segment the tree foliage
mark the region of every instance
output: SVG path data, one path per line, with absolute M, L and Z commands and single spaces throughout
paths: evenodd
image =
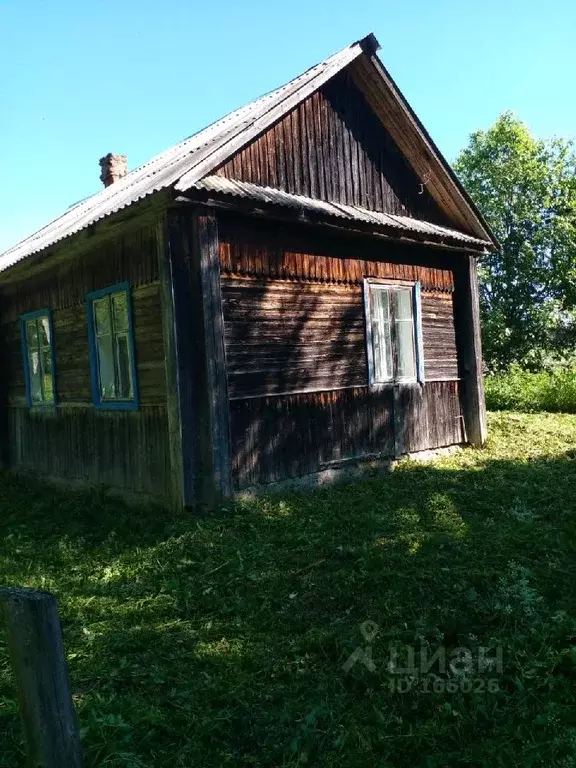
M 489 130 L 475 132 L 455 162 L 456 171 L 500 241 L 501 250 L 486 257 L 480 263 L 480 293 L 485 360 L 490 370 L 504 369 L 514 363 L 533 370 L 541 368 L 555 359 L 571 357 L 576 348 L 576 161 L 572 142 L 563 139 L 537 140 L 530 133 L 527 127 L 510 113 L 504 113 Z

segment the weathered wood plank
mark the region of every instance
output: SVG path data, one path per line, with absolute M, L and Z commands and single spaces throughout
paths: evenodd
M 210 460 L 213 488 L 215 493 L 225 497 L 232 494 L 230 436 L 226 367 L 226 357 L 220 276 L 218 229 L 216 218 L 210 214 L 197 213 L 194 219 L 194 256 L 199 268 L 200 296 L 203 323 L 205 380 L 209 426 L 208 430 L 210 443 Z
M 45 477 L 75 480 L 159 498 L 171 498 L 171 475 L 166 408 L 159 406 L 142 407 L 138 412 L 118 411 L 97 411 L 91 405 L 69 406 L 59 405 L 55 411 L 43 413 L 32 411 L 25 407 L 11 407 L 6 408 L 10 434 L 9 463 L 13 469 L 32 472 Z
M 175 506 L 188 506 L 194 502 L 194 442 L 191 438 L 191 406 L 187 397 L 189 372 L 182 374 L 186 367 L 183 360 L 190 347 L 186 332 L 189 325 L 186 321 L 186 308 L 190 299 L 186 291 L 187 282 L 177 262 L 178 244 L 173 238 L 179 238 L 179 229 L 174 227 L 172 216 L 169 212 L 160 216 L 157 223 L 156 236 L 161 292 L 162 326 L 165 352 L 166 412 L 170 463 L 171 497 Z M 183 418 L 188 422 L 188 430 L 183 430 Z
M 229 395 L 234 398 L 294 391 L 361 385 L 367 383 L 365 325 L 363 295 L 360 285 L 345 285 L 334 283 L 293 282 L 275 279 L 263 280 L 224 274 L 222 278 L 222 300 L 224 316 Z M 458 364 L 451 294 L 433 293 L 426 297 L 426 311 L 422 314 L 425 376 L 429 378 L 458 378 Z
M 470 254 L 458 271 L 456 292 L 458 325 L 458 335 L 464 383 L 463 390 L 463 408 L 467 439 L 473 445 L 481 447 L 485 444 L 487 433 L 487 426 L 482 364 L 482 352 L 480 326 L 477 268 L 476 258 Z
M 420 194 L 419 179 L 350 76 L 343 71 L 256 140 L 240 151 L 216 172 L 223 176 L 279 188 L 289 192 L 395 214 L 410 215 L 441 223 L 448 223 L 427 190 Z
M 5 629 L 8 649 L 20 703 L 20 710 L 24 731 L 29 766 L 45 768 L 81 768 L 83 762 L 76 715 L 72 702 L 59 618 L 54 597 L 48 593 L 20 587 L 2 587 L 0 591 L 0 624 Z
M 231 401 L 231 414 L 233 457 L 234 487 L 241 488 L 309 474 L 345 461 L 371 456 L 394 456 L 392 416 L 392 391 L 390 387 L 377 390 L 360 387 L 346 390 L 296 394 L 280 397 L 255 398 L 250 400 Z

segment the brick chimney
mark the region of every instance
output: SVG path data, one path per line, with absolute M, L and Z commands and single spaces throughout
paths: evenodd
M 106 188 L 123 177 L 128 173 L 127 162 L 127 156 L 109 153 L 98 161 L 101 167 L 101 173 L 100 178 Z

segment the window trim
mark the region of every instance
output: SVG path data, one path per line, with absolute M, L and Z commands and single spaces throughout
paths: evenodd
M 135 351 L 135 344 L 131 290 L 129 282 L 125 281 L 86 294 L 86 303 L 92 395 L 92 402 L 94 407 L 99 410 L 139 410 L 140 404 Z M 133 400 L 103 400 L 100 395 L 100 380 L 93 307 L 96 300 L 115 293 L 125 293 L 127 300 L 128 322 L 128 334 L 130 354 L 130 367 L 133 389 Z
M 421 291 L 421 281 L 396 281 L 368 278 L 364 278 L 363 289 L 365 316 L 366 346 L 368 370 L 368 382 L 371 387 L 386 386 L 398 384 L 425 384 L 422 324 Z M 372 326 L 371 286 L 378 286 L 385 290 L 394 290 L 410 288 L 412 296 L 412 317 L 415 363 L 415 377 L 397 377 L 393 376 L 385 380 L 376 380 Z
M 25 380 L 26 402 L 28 408 L 41 411 L 52 410 L 56 408 L 58 402 L 56 386 L 56 373 L 54 332 L 52 310 L 48 308 L 43 308 L 35 311 L 22 314 L 19 319 Z M 53 400 L 49 402 L 34 403 L 32 399 L 28 341 L 26 329 L 26 321 L 39 317 L 47 317 L 49 326 L 50 338 L 50 352 L 52 371 Z

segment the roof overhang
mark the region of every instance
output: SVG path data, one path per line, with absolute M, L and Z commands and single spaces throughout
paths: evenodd
M 439 206 L 456 226 L 482 240 L 488 241 L 494 250 L 498 250 L 500 245 L 496 237 L 449 164 L 374 51 L 370 54 L 358 58 L 350 64 L 349 69 L 356 84 L 363 92 L 372 107 L 423 184 Z
M 337 74 L 348 68 L 357 83 L 421 181 L 460 233 L 489 244 L 491 248 L 500 248 L 497 240 L 443 156 L 376 55 L 379 45 L 372 33 L 306 71 L 287 84 L 243 107 L 157 156 L 107 188 L 74 206 L 53 221 L 0 256 L 0 273 L 34 254 L 46 254 L 58 243 L 72 239 L 107 217 L 122 218 L 124 210 L 150 197 L 156 197 L 159 191 L 186 192 L 260 135 Z
M 447 227 L 413 218 L 376 212 L 357 206 L 339 204 L 288 193 L 282 190 L 259 186 L 253 183 L 233 180 L 212 174 L 197 182 L 186 194 L 176 198 L 176 202 L 199 203 L 213 203 L 218 208 L 226 201 L 228 209 L 250 214 L 257 214 L 272 217 L 280 213 L 282 218 L 305 223 L 324 223 L 346 229 L 379 235 L 395 241 L 424 245 L 482 255 L 488 252 L 491 245 L 490 241 L 480 239 Z

